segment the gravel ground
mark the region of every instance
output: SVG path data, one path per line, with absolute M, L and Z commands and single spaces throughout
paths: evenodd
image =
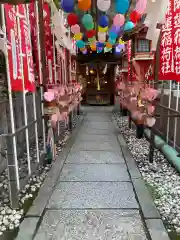
M 113 118 L 115 119 L 127 143 L 128 147 L 132 154 L 143 177 L 146 182 L 148 187 L 151 192 L 154 199 L 154 202 L 161 215 L 167 229 L 167 230 L 171 236 L 173 235 L 172 239 L 179 239 L 178 234 L 180 237 L 180 176 L 178 172 L 173 168 L 159 151 L 155 149 L 154 159 L 154 163 L 149 163 L 148 159 L 149 149 L 149 142 L 145 138 L 141 139 L 136 139 L 136 133 L 135 129 L 128 129 L 128 121 L 127 117 L 122 117 L 118 114 L 114 114 Z M 173 236 L 176 235 L 176 237 Z
M 19 195 L 19 199 L 20 207 L 18 210 L 14 210 L 9 207 L 10 205 L 8 187 L 8 172 L 6 168 L 0 175 L 0 238 L 9 231 L 13 231 L 18 228 L 23 218 L 25 213 L 31 205 L 33 200 L 36 196 L 42 184 L 48 173 L 51 168 L 51 164 L 43 166 L 38 168 L 36 174 L 33 174 L 31 178 L 29 178 L 24 188 L 20 191 Z M 27 156 L 25 152 L 24 156 L 18 159 L 20 178 L 27 176 Z M 59 155 L 68 140 L 70 136 L 70 131 L 65 131 L 62 135 L 62 140 L 58 142 L 57 147 L 57 156 Z M 33 144 L 30 148 L 30 155 L 33 164 L 36 160 L 36 148 Z M 39 149 L 41 153 L 43 150 L 43 143 L 41 139 L 39 142 Z M 73 129 L 76 125 L 76 121 L 74 117 L 73 122 Z M 79 117 L 77 115 L 77 120 Z

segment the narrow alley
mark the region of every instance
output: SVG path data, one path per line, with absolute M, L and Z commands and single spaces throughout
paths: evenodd
M 54 240 L 87 240 L 113 239 L 136 240 L 141 240 L 149 239 L 150 234 L 152 239 L 158 239 L 163 236 L 163 240 L 169 239 L 161 221 L 160 217 L 146 188 L 139 172 L 129 152 L 122 136 L 118 134 L 118 130 L 112 120 L 112 108 L 106 107 L 88 107 L 77 136 L 71 142 L 71 146 L 62 153 L 64 157 L 64 163 L 62 156 L 59 157 L 50 172 L 38 196 L 22 224 L 17 239 Z

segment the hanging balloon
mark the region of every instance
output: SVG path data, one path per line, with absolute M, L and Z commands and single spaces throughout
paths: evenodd
M 123 26 L 124 22 L 125 22 L 125 18 L 124 15 L 120 14 L 118 14 L 114 17 L 113 22 L 114 26 L 119 27 Z
M 106 44 L 107 49 L 108 48 L 111 48 L 112 50 L 112 43 L 111 45 L 108 41 Z
M 98 27 L 98 31 L 104 33 L 108 31 L 108 27 L 103 28 L 99 26 Z
M 96 46 L 97 45 L 94 44 L 90 45 L 92 51 L 96 51 Z
M 114 45 L 116 43 L 116 39 L 110 38 L 109 37 L 108 42 L 112 45 Z
M 91 0 L 78 0 L 78 8 L 83 11 L 88 11 L 91 7 Z
M 85 30 L 89 30 L 87 31 L 94 29 L 94 22 L 91 23 L 87 24 L 86 24 L 83 26 L 87 29 Z
M 106 15 L 102 15 L 99 19 L 98 23 L 100 27 L 104 28 L 108 26 L 109 22 L 109 20 L 107 16 Z
M 96 35 L 96 31 L 93 29 L 86 32 L 86 34 L 87 38 L 91 38 L 95 36 Z
M 89 14 L 85 14 L 82 19 L 82 21 L 83 25 L 92 23 L 93 21 L 93 19 L 91 15 Z
M 83 34 L 82 33 L 78 33 L 74 35 L 74 38 L 77 42 L 77 40 L 81 40 L 83 36 Z
M 120 37 L 119 42 L 119 44 L 125 44 L 125 40 L 124 42 Z
M 138 13 L 138 12 L 134 10 L 135 11 L 131 12 L 130 16 L 130 20 L 135 24 L 140 20 L 141 16 L 142 15 Z
M 100 11 L 107 12 L 110 8 L 111 4 L 111 0 L 97 0 L 97 6 Z
M 97 42 L 96 44 L 98 48 L 103 48 L 104 47 L 104 43 L 100 42 Z
M 129 8 L 129 0 L 116 0 L 115 3 L 115 11 L 121 14 L 125 14 L 128 10 Z
M 125 23 L 124 27 L 124 31 L 128 31 L 134 28 L 134 23 L 130 21 L 129 21 Z
M 103 48 L 98 48 L 97 51 L 97 53 L 101 53 L 103 50 Z
M 77 34 L 80 33 L 80 27 L 77 23 L 76 25 L 71 26 L 71 31 L 73 34 Z
M 70 26 L 75 25 L 78 23 L 78 16 L 76 14 L 72 13 L 70 13 L 69 15 L 68 13 L 67 20 L 67 21 Z
M 77 41 L 76 42 L 76 46 L 81 49 L 81 48 L 85 48 L 85 44 L 84 41 L 80 40 L 79 40 Z
M 69 1 L 65 0 L 61 0 L 61 6 L 64 11 L 64 12 L 69 13 L 73 12 L 74 10 L 74 0 L 67 0 Z
M 105 42 L 106 40 L 106 33 L 102 32 L 98 32 L 98 38 L 99 42 Z
M 138 0 L 137 4 L 136 5 L 136 10 L 139 14 L 143 14 L 145 12 L 147 4 L 147 0 Z
M 121 30 L 121 29 L 118 25 L 118 27 L 113 25 L 110 30 L 110 32 L 113 32 L 117 34 L 118 36 L 119 34 Z
M 109 36 L 111 39 L 115 39 L 119 36 L 118 35 L 116 32 L 110 31 L 109 31 Z
M 112 50 L 112 46 L 111 48 L 105 47 L 104 49 L 104 53 L 109 52 Z
M 125 47 L 124 44 L 118 44 L 116 47 L 116 53 L 122 53 L 120 52 L 124 51 Z
M 87 54 L 87 49 L 83 50 L 82 52 L 84 55 Z

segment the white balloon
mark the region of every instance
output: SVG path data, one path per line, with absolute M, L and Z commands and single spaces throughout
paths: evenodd
M 106 33 L 100 32 L 98 32 L 98 41 L 101 42 L 105 42 L 106 40 Z
M 111 5 L 111 0 L 97 0 L 97 6 L 99 10 L 104 12 L 108 11 Z

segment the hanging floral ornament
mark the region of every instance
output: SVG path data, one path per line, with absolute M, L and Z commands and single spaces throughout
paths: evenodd
M 64 11 L 64 12 L 69 13 L 73 12 L 74 10 L 74 0 L 61 0 L 61 6 Z
M 80 27 L 77 23 L 76 25 L 71 26 L 71 31 L 73 34 L 77 34 L 80 33 Z
M 93 29 L 86 32 L 87 39 L 88 38 L 92 38 L 96 35 L 96 31 Z
M 106 33 L 108 31 L 108 27 L 103 28 L 99 26 L 98 27 L 98 31 L 104 33 Z
M 74 39 L 77 41 L 82 39 L 83 35 L 81 32 L 79 33 L 78 33 L 74 35 Z
M 69 15 L 68 13 L 67 20 L 67 21 L 70 26 L 75 25 L 78 23 L 78 16 L 74 13 L 70 13 Z
M 109 22 L 109 20 L 107 16 L 106 15 L 102 15 L 99 19 L 98 23 L 100 27 L 104 28 L 108 26 Z
M 97 6 L 99 10 L 103 12 L 107 12 L 110 8 L 111 4 L 111 0 L 97 0 Z
M 106 40 L 106 33 L 102 32 L 98 32 L 98 41 L 101 42 L 105 42 Z
M 143 14 L 145 12 L 147 4 L 147 0 L 138 0 L 137 4 L 136 5 L 136 10 L 139 14 Z
M 133 29 L 135 25 L 134 24 L 133 22 L 129 21 L 125 23 L 124 27 L 124 31 L 129 31 Z
M 119 27 L 123 26 L 125 21 L 125 19 L 124 15 L 120 14 L 118 14 L 114 17 L 113 22 L 114 26 Z
M 130 16 L 130 20 L 135 24 L 140 20 L 141 16 L 142 15 L 138 13 L 138 12 L 134 10 L 135 11 L 131 12 Z
M 126 14 L 127 10 L 128 12 L 129 6 L 129 0 L 116 0 L 115 3 L 115 11 L 118 13 L 122 14 Z
M 91 0 L 78 0 L 78 8 L 83 11 L 88 11 L 91 7 Z

